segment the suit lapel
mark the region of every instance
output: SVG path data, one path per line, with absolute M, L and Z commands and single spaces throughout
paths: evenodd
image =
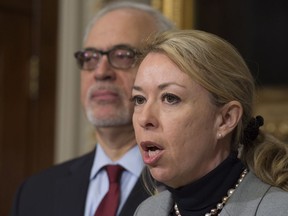
M 140 203 L 150 196 L 146 190 L 143 182 L 141 176 L 140 176 L 137 182 L 132 190 L 123 207 L 119 215 L 120 216 L 132 216 Z
M 56 197 L 54 207 L 55 205 L 55 215 L 60 216 L 66 215 L 73 216 L 80 216 L 84 215 L 85 204 L 88 187 L 89 184 L 90 172 L 94 159 L 95 151 L 94 151 L 86 155 L 81 158 L 74 161 L 67 171 L 65 175 L 55 183 L 56 187 L 55 188 Z
M 54 187 L 55 200 L 54 207 L 54 216 L 61 216 L 65 215 L 74 216 L 83 216 L 84 212 L 86 199 L 89 183 L 90 174 L 92 166 L 94 159 L 95 151 L 94 151 L 78 159 L 75 159 L 67 169 L 67 172 L 63 174 L 61 178 L 55 180 Z M 144 184 L 140 176 L 126 201 L 119 215 L 120 216 L 128 216 L 133 215 L 136 209 L 141 202 L 150 196 L 144 187 Z

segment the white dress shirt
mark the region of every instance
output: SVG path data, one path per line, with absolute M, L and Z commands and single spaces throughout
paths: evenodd
M 113 163 L 110 158 L 106 155 L 99 143 L 96 148 L 94 160 L 90 175 L 90 181 L 86 201 L 85 212 L 85 216 L 93 216 L 102 199 L 103 199 L 109 188 L 109 182 L 107 174 L 103 167 L 109 164 L 119 164 L 125 169 L 121 176 L 121 191 L 119 207 L 117 212 L 117 216 L 122 208 L 130 193 L 137 181 L 140 176 L 144 166 L 140 152 L 137 145 L 131 149 L 119 160 Z

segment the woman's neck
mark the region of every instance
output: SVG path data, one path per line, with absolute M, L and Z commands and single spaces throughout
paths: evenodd
M 226 160 L 225 160 L 217 167 L 209 173 L 197 181 L 190 184 L 177 189 L 167 187 L 172 194 L 172 196 L 180 211 L 182 216 L 190 215 L 201 216 L 205 215 L 205 213 L 210 212 L 211 209 L 216 207 L 217 203 L 221 202 L 222 198 L 226 195 L 228 190 L 234 187 L 240 175 L 244 168 L 244 166 L 238 158 L 236 153 L 231 153 Z

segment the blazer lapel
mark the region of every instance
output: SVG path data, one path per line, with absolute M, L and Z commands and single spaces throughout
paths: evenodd
M 229 215 L 245 216 L 256 215 L 256 212 L 260 202 L 265 194 L 269 189 L 271 186 L 261 181 L 251 172 L 249 172 L 242 182 L 228 201 L 226 205 L 224 207 L 220 214 L 222 216 L 231 216 Z
M 89 184 L 90 172 L 94 160 L 95 150 L 79 159 L 76 159 L 74 163 L 69 167 L 66 174 L 54 184 L 56 185 L 55 189 L 56 197 L 54 205 L 55 207 L 55 215 L 60 216 L 66 215 L 73 216 L 80 216 L 84 215 L 85 204 L 88 187 Z

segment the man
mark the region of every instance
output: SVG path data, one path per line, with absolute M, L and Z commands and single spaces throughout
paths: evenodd
M 172 24 L 159 13 L 148 6 L 137 3 L 121 2 L 103 8 L 96 16 L 88 27 L 84 40 L 84 49 L 74 54 L 81 68 L 81 100 L 89 121 L 94 125 L 98 144 L 93 152 L 81 157 L 54 167 L 30 178 L 22 185 L 17 194 L 12 210 L 11 215 L 16 216 L 93 216 L 97 210 L 109 189 L 108 172 L 105 167 L 110 164 L 117 164 L 122 166 L 122 171 L 120 175 L 120 199 L 116 209 L 117 215 L 124 216 L 133 215 L 135 208 L 148 196 L 141 181 L 141 173 L 144 166 L 139 152 L 136 145 L 132 123 L 133 104 L 130 102 L 131 92 L 137 69 L 134 65 L 137 49 L 142 41 L 153 32 L 162 31 L 172 28 Z

